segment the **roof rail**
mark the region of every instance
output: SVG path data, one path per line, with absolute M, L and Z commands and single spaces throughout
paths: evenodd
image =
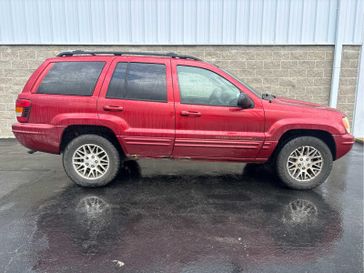
M 99 55 L 112 55 L 116 56 L 129 55 L 152 56 L 159 56 L 175 58 L 184 59 L 189 59 L 199 61 L 203 61 L 200 59 L 192 56 L 186 55 L 180 55 L 172 52 L 168 53 L 143 52 L 129 52 L 109 51 L 89 51 L 76 50 L 72 51 L 67 51 L 61 52 L 56 56 L 59 57 L 64 57 L 78 55 L 90 55 L 94 56 Z

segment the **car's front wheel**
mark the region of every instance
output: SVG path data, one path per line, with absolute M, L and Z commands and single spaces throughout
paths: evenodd
M 328 177 L 331 171 L 333 162 L 332 154 L 328 146 L 321 140 L 315 137 L 307 136 L 295 138 L 286 143 L 281 149 L 276 159 L 276 168 L 278 176 L 283 183 L 290 188 L 302 190 L 315 188 L 324 182 Z
M 120 157 L 118 151 L 110 141 L 101 136 L 88 134 L 89 135 L 82 135 L 73 139 L 66 147 L 63 154 L 63 164 L 65 171 L 72 181 L 73 181 L 80 186 L 87 187 L 96 187 L 103 186 L 109 183 L 114 179 L 118 172 L 120 167 Z

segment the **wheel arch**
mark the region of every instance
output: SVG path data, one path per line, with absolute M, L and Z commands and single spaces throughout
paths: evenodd
M 121 158 L 125 158 L 125 152 L 122 146 L 118 140 L 114 131 L 108 127 L 99 125 L 69 125 L 64 129 L 61 137 L 60 148 L 60 153 L 62 153 L 70 141 L 76 137 L 87 134 L 93 134 L 98 135 L 107 139 L 116 147 L 119 152 Z
M 274 159 L 278 154 L 279 152 L 286 143 L 295 138 L 305 136 L 310 136 L 315 137 L 323 141 L 329 148 L 331 152 L 334 161 L 336 158 L 336 144 L 334 139 L 331 133 L 328 132 L 323 130 L 309 129 L 293 129 L 287 131 L 280 137 L 277 145 L 269 160 L 270 161 L 274 160 Z

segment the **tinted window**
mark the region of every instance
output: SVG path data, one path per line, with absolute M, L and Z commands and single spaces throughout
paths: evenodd
M 166 80 L 166 66 L 161 64 L 133 63 L 119 63 L 115 70 L 108 89 L 107 97 L 112 98 L 116 98 L 136 100 L 161 101 L 167 101 Z
M 52 67 L 44 78 L 42 82 L 37 91 L 37 93 L 50 94 L 56 94 L 75 95 L 88 96 L 92 95 L 95 85 L 104 65 L 104 62 L 58 62 L 54 63 Z
M 181 99 L 181 103 L 188 104 L 200 104 L 204 105 L 227 106 L 237 106 L 237 102 L 240 92 L 238 88 L 224 78 L 213 72 L 205 69 L 195 67 L 183 66 L 178 66 L 177 69 L 179 86 Z
M 125 85 L 126 73 L 127 63 L 118 63 L 115 69 L 111 80 L 108 88 L 107 97 L 110 98 L 121 98 L 125 97 Z

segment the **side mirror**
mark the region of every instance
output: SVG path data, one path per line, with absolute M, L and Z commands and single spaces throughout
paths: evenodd
M 241 92 L 238 98 L 237 105 L 243 109 L 245 109 L 252 108 L 253 104 L 253 103 L 249 97 L 244 93 Z

